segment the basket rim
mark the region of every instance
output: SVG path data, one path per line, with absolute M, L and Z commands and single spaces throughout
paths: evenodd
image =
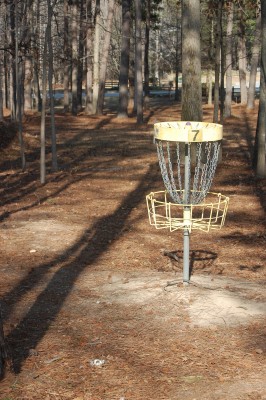
M 166 190 L 162 190 L 162 191 L 151 192 L 147 195 L 146 196 L 147 200 L 151 200 L 159 204 L 167 204 L 179 207 L 194 207 L 211 206 L 225 202 L 229 202 L 229 197 L 218 192 L 208 192 L 205 198 L 205 200 L 208 195 L 212 195 L 217 197 L 218 201 L 216 202 L 205 202 L 205 201 L 198 204 L 189 203 L 185 204 L 181 203 L 177 203 L 170 201 L 157 200 L 154 196 L 160 194 L 170 195 L 168 194 L 170 193 Z M 200 193 L 202 191 L 195 191 Z M 184 190 L 183 190 L 179 192 L 184 192 Z
M 185 121 L 171 121 L 169 122 L 160 122 L 154 124 L 154 138 L 158 140 L 169 141 L 183 142 L 187 143 L 196 142 L 201 142 L 218 141 L 222 140 L 223 134 L 223 126 L 220 124 L 209 122 Z

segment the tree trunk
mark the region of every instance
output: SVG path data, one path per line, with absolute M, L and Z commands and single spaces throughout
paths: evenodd
M 82 90 L 83 70 L 83 61 L 84 41 L 83 39 L 84 35 L 84 2 L 83 0 L 79 0 L 80 14 L 79 20 L 80 22 L 78 48 L 78 64 L 77 75 L 77 107 L 79 111 L 82 109 Z
M 207 103 L 208 105 L 212 105 L 212 87 L 213 89 L 212 77 L 213 73 L 211 68 L 208 68 L 207 72 L 206 81 L 206 87 Z
M 19 62 L 19 54 L 18 44 L 19 40 L 18 33 L 18 16 L 17 1 L 15 4 L 15 80 L 16 78 L 15 84 L 13 87 L 15 91 L 13 98 L 14 98 L 16 116 L 16 120 L 18 123 L 18 133 L 20 149 L 21 161 L 21 165 L 23 171 L 26 167 L 25 152 L 23 135 L 22 116 L 22 68 Z
M 224 117 L 226 118 L 231 116 L 232 93 L 232 35 L 233 25 L 234 7 L 233 3 L 228 7 L 230 7 L 228 11 L 227 18 L 226 44 L 226 87 L 225 104 Z
M 85 113 L 90 116 L 93 112 L 92 105 L 92 2 L 91 0 L 87 0 L 86 7 L 87 20 L 86 43 L 86 100 Z
M 25 59 L 25 70 L 24 89 L 24 108 L 26 111 L 32 109 L 32 68 L 33 70 L 32 63 L 32 57 L 30 56 L 26 56 Z
M 41 65 L 40 60 L 40 51 L 38 45 L 37 40 L 35 40 L 33 50 L 34 54 L 33 63 L 33 87 L 35 96 L 36 104 L 36 105 L 38 112 L 41 112 L 42 108 L 42 102 L 40 84 L 40 76 L 39 65 Z M 33 29 L 33 35 L 36 39 L 40 37 L 40 2 L 39 0 L 33 5 L 35 8 L 36 22 L 32 29 Z
M 68 4 L 68 0 L 64 0 L 64 45 L 63 43 L 64 49 L 64 76 L 63 80 L 64 96 L 63 100 L 64 112 L 68 112 L 69 110 L 69 83 L 70 65 L 70 61 L 69 38 L 69 17 Z
M 160 26 L 155 32 L 155 75 L 156 83 L 159 87 L 160 85 L 160 70 L 159 66 L 160 58 L 160 44 L 159 40 L 160 34 Z
M 119 102 L 118 117 L 123 118 L 128 117 L 128 112 L 129 92 L 128 88 L 129 78 L 129 71 L 130 49 L 130 44 L 131 22 L 131 14 L 130 10 L 131 4 L 131 0 L 122 0 L 122 32 L 121 55 L 120 64 L 119 87 Z
M 258 118 L 256 135 L 254 160 L 254 164 L 256 169 L 256 173 L 257 177 L 262 178 L 266 178 L 266 0 L 262 0 L 261 3 L 261 57 L 260 80 L 260 97 Z
M 5 51 L 4 54 L 4 100 L 5 98 L 4 107 L 7 108 L 8 108 L 10 103 L 10 97 L 8 89 L 9 83 L 9 77 L 7 65 L 8 63 L 8 56 Z M 6 40 L 6 31 L 5 33 L 5 38 Z M 7 40 L 4 41 L 8 42 L 7 41 Z
M 95 12 L 94 37 L 93 66 L 93 114 L 96 114 L 97 110 L 98 99 L 99 91 L 99 61 L 100 39 L 100 0 L 96 0 Z
M 200 34 L 200 0 L 183 0 L 182 7 L 182 116 L 182 120 L 187 121 L 202 121 L 202 97 L 201 74 L 201 57 Z
M 27 14 L 26 20 L 27 26 L 26 30 L 27 32 L 25 40 L 27 48 L 23 63 L 24 67 L 23 71 L 24 75 L 24 85 L 22 85 L 23 89 L 24 89 L 23 94 L 23 115 L 26 110 L 31 110 L 33 105 L 33 100 L 32 96 L 33 92 L 32 88 L 33 76 L 33 60 L 32 43 L 34 39 L 32 26 L 35 24 L 33 13 L 33 6 L 26 2 L 22 4 L 26 7 L 23 12 Z
M 101 63 L 100 71 L 99 88 L 97 108 L 97 114 L 103 114 L 105 88 L 105 86 L 106 75 L 108 59 L 110 45 L 112 29 L 112 25 L 114 12 L 114 7 L 115 1 L 113 0 L 109 0 L 108 7 L 108 13 L 106 25 L 106 30 L 104 40 L 102 56 Z
M 143 124 L 143 87 L 142 66 L 142 53 L 141 32 L 142 34 L 141 23 L 142 14 L 141 5 L 141 0 L 135 0 L 136 23 L 135 32 L 135 98 L 137 118 L 137 124 Z
M 7 68 L 9 56 L 7 52 L 5 50 L 3 53 L 3 100 L 4 102 L 3 107 L 8 108 L 9 104 L 9 100 L 10 100 L 8 88 L 9 86 L 9 76 L 8 69 L 10 68 Z M 3 40 L 6 46 L 9 44 L 9 40 L 10 34 L 8 27 L 7 29 L 8 23 L 8 18 L 5 18 L 4 24 L 3 28 L 4 28 L 3 36 Z M 6 6 L 5 13 L 8 14 L 7 4 Z
M 17 93 L 16 82 L 16 67 L 17 69 L 16 60 L 16 56 L 17 52 L 16 48 L 18 40 L 16 40 L 16 25 L 15 21 L 16 17 L 15 8 L 15 3 L 10 1 L 9 6 L 9 24 L 10 22 L 9 31 L 9 37 L 10 47 L 15 50 L 15 55 L 10 55 L 10 66 L 11 64 L 10 73 L 10 102 L 11 120 L 16 120 L 17 115 L 16 111 L 17 101 L 16 97 Z
M 78 87 L 78 0 L 73 0 L 72 5 L 72 21 L 71 25 L 72 35 L 72 113 L 73 115 L 77 115 L 78 109 L 78 100 L 77 95 Z
M 149 87 L 149 53 L 150 37 L 151 7 L 151 0 L 147 0 L 146 11 L 146 17 L 145 34 L 145 38 L 144 59 L 144 101 L 145 107 L 148 107 L 149 101 L 149 96 L 150 92 Z
M 49 93 L 50 105 L 51 127 L 51 132 L 52 154 L 52 170 L 56 172 L 58 168 L 57 161 L 56 137 L 55 119 L 54 100 L 52 83 L 53 77 L 53 53 L 52 38 L 51 31 L 52 27 L 52 23 L 53 5 L 51 5 L 50 0 L 47 0 L 48 14 L 47 32 L 48 44 L 48 55 L 49 53 L 48 62 L 48 77 Z
M 241 104 L 247 104 L 247 91 L 246 70 L 247 70 L 246 65 L 247 61 L 246 60 L 246 47 L 245 28 L 245 24 L 244 17 L 242 9 L 240 9 L 239 12 L 240 17 L 239 26 L 239 37 L 238 46 L 239 52 L 238 50 L 239 58 L 239 74 L 240 86 L 241 100 Z
M 4 105 L 3 92 L 3 67 L 1 62 L 0 65 L 0 121 L 3 121 L 4 117 L 3 110 Z
M 181 51 L 179 51 L 180 47 L 180 39 L 181 35 L 179 31 L 180 27 L 180 19 L 179 21 L 180 15 L 180 10 L 179 3 L 177 3 L 177 16 L 176 35 L 176 39 L 175 58 L 175 100 L 178 101 L 179 101 L 179 78 Z
M 219 119 L 219 114 L 220 86 L 220 80 L 221 58 L 221 50 L 222 24 L 222 14 L 223 2 L 218 1 L 217 14 L 216 26 L 215 47 L 215 74 L 214 95 L 214 109 L 213 122 L 217 123 Z
M 40 180 L 41 184 L 44 184 L 46 180 L 46 143 L 45 124 L 46 108 L 47 86 L 47 49 L 48 31 L 48 27 L 46 27 L 45 37 L 44 42 L 43 59 L 42 80 L 42 100 L 41 121 L 41 125 L 40 140 L 41 144 L 40 165 Z
M 212 17 L 210 21 L 209 40 L 208 56 L 209 62 L 207 72 L 206 82 L 207 100 L 208 105 L 212 105 L 213 101 L 213 74 L 214 54 L 214 48 L 213 50 L 214 44 L 214 21 Z
M 36 107 L 39 113 L 42 109 L 42 102 L 40 85 L 39 78 L 39 71 L 38 64 L 37 60 L 34 60 L 34 75 L 33 84 L 34 92 L 36 103 Z
M 247 109 L 254 109 L 255 104 L 256 82 L 257 71 L 259 59 L 260 51 L 260 45 L 261 23 L 261 16 L 260 11 L 256 21 L 256 28 L 254 38 L 254 42 L 252 48 L 251 66 L 250 73 L 249 85 L 248 94 L 247 105 Z
M 224 0 L 220 0 L 219 5 L 221 9 L 220 14 L 220 21 L 219 19 L 221 35 L 220 38 L 221 58 L 221 74 L 220 93 L 220 122 L 223 123 L 224 112 L 225 94 L 225 86 L 224 82 L 225 68 L 225 56 L 224 52 L 223 33 L 223 10 Z
M 132 57 L 129 64 L 129 93 L 128 110 L 129 114 L 134 114 L 135 104 L 134 105 L 135 91 L 135 69 L 134 58 Z M 130 51 L 130 53 L 133 53 L 133 51 Z M 131 57 L 134 54 L 130 54 Z

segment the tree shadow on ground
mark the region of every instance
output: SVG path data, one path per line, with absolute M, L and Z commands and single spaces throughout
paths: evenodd
M 0 147 L 0 151 L 7 148 L 16 138 L 17 136 L 17 125 L 13 122 L 10 121 L 10 119 L 6 118 L 5 121 L 0 121 L 0 130 L 1 138 Z
M 145 156 L 149 153 L 155 153 L 151 145 L 149 150 L 147 144 L 150 138 L 131 132 L 122 135 L 121 129 L 114 129 L 107 136 L 106 131 L 98 131 L 99 123 L 95 131 L 83 130 L 78 129 L 70 139 L 58 144 L 58 156 L 61 161 L 60 170 L 56 173 L 47 175 L 47 183 L 56 183 L 57 185 L 54 191 L 48 194 L 46 191 L 40 197 L 35 191 L 43 186 L 38 181 L 39 176 L 35 169 L 39 168 L 36 164 L 39 156 L 39 150 L 30 151 L 27 158 L 32 160 L 33 164 L 29 170 L 24 173 L 20 172 L 5 176 L 2 180 L 2 187 L 5 188 L 1 200 L 1 206 L 4 207 L 18 202 L 18 205 L 15 210 L 11 211 L 4 210 L 0 217 L 0 221 L 4 221 L 12 214 L 35 207 L 44 202 L 57 196 L 74 183 L 87 179 L 94 180 L 95 170 L 107 170 L 115 167 L 118 162 L 127 158 L 139 158 L 143 156 L 143 148 L 146 148 Z M 25 198 L 28 204 L 23 206 L 19 207 L 19 202 Z M 83 140 L 90 139 L 89 142 Z M 15 165 L 18 160 L 14 160 Z
M 191 278 L 195 269 L 200 270 L 203 272 L 208 272 L 213 265 L 218 256 L 217 253 L 205 250 L 190 250 L 189 255 L 189 273 Z M 172 251 L 164 251 L 164 255 L 169 257 L 172 262 L 176 262 L 176 266 L 177 264 L 179 270 L 183 268 L 183 250 L 176 250 Z
M 4 299 L 10 312 L 20 297 L 22 291 L 24 295 L 32 290 L 48 270 L 59 265 L 52 278 L 48 283 L 46 287 L 38 296 L 26 314 L 16 327 L 9 333 L 7 340 L 13 352 L 13 366 L 15 373 L 19 373 L 24 360 L 29 356 L 30 350 L 35 348 L 40 341 L 44 336 L 60 311 L 67 297 L 71 291 L 76 281 L 83 271 L 91 267 L 97 260 L 114 242 L 118 240 L 123 233 L 123 229 L 132 211 L 144 198 L 157 174 L 157 165 L 152 164 L 140 182 L 136 189 L 128 194 L 114 213 L 110 215 L 100 218 L 91 228 L 87 229 L 79 240 L 71 248 L 66 250 L 64 254 L 59 257 L 52 262 L 38 266 L 32 274 L 34 279 L 29 276 L 21 281 Z

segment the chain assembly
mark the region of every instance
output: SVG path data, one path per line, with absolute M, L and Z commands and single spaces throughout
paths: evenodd
M 221 141 L 215 141 L 209 142 L 188 143 L 188 151 L 189 167 L 188 174 L 191 178 L 191 169 L 193 164 L 192 153 L 195 163 L 194 176 L 192 188 L 189 198 L 191 204 L 200 204 L 206 196 L 211 186 L 215 173 L 218 162 L 221 143 Z M 166 189 L 170 195 L 174 203 L 181 204 L 185 204 L 183 193 L 183 189 L 182 180 L 184 165 L 181 165 L 181 152 L 184 153 L 184 147 L 178 142 L 173 142 L 158 140 L 156 142 L 159 164 L 163 181 Z

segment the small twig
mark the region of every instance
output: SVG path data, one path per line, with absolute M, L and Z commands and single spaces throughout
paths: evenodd
M 164 290 L 167 291 L 166 288 L 170 286 L 181 286 L 183 282 L 179 280 L 175 280 L 173 281 L 168 281 L 166 285 L 164 286 Z
M 177 252 L 164 250 L 163 253 L 164 256 L 168 256 L 169 258 L 173 259 L 178 262 L 179 262 L 179 259 L 176 253 Z

